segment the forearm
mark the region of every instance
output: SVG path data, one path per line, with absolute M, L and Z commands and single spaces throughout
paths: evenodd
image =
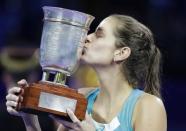
M 28 114 L 22 117 L 27 131 L 41 131 L 40 125 L 39 122 L 37 115 Z

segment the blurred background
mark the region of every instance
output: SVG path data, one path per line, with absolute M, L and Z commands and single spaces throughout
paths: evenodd
M 185 71 L 186 63 L 186 6 L 186 0 L 1 0 L 0 3 L 0 79 L 0 130 L 2 131 L 25 130 L 22 120 L 18 117 L 12 116 L 7 113 L 5 103 L 5 98 L 8 88 L 15 85 L 17 81 L 23 78 L 27 79 L 30 83 L 41 79 L 41 68 L 38 61 L 38 47 L 39 49 L 43 25 L 43 15 L 42 6 L 55 6 L 84 12 L 92 15 L 96 17 L 91 26 L 90 32 L 94 31 L 94 30 L 101 20 L 111 14 L 118 13 L 132 16 L 149 27 L 154 34 L 156 42 L 163 54 L 162 90 L 163 100 L 164 101 L 168 117 L 168 131 L 182 131 L 186 130 L 186 106 L 185 102 L 186 90 L 185 81 L 186 69 Z M 98 86 L 99 84 L 93 71 L 88 67 L 82 64 L 70 81 L 70 85 L 76 88 L 83 86 Z M 43 130 L 50 131 L 55 130 L 55 125 L 50 118 L 41 116 L 40 120 Z

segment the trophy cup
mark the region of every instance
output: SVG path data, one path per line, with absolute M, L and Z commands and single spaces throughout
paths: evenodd
M 70 120 L 66 112 L 67 107 L 72 110 L 79 120 L 84 120 L 87 106 L 87 100 L 83 95 L 78 93 L 75 89 L 70 88 L 65 84 L 67 76 L 70 76 L 78 66 L 79 57 L 77 52 L 82 49 L 81 43 L 83 43 L 88 31 L 90 25 L 94 18 L 93 16 L 87 14 L 72 10 L 54 7 L 45 6 L 43 7 L 44 13 L 44 23 L 41 42 L 40 49 L 40 64 L 42 67 L 43 73 L 42 80 L 38 82 L 29 84 L 29 88 L 25 88 L 23 96 L 23 101 L 21 104 L 20 110 L 24 112 L 36 114 L 53 114 L 62 117 L 67 120 Z

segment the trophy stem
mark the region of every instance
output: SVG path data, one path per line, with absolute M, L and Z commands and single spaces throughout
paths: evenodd
M 57 83 L 63 84 L 63 86 L 66 82 L 66 75 L 60 72 L 57 72 L 55 76 L 54 82 Z
M 44 71 L 43 72 L 42 81 L 55 83 L 56 84 L 60 84 L 65 85 L 67 77 L 67 75 L 61 72 L 55 71 L 46 70 Z
M 49 73 L 47 72 L 43 72 L 42 79 L 42 81 L 45 81 L 49 79 Z

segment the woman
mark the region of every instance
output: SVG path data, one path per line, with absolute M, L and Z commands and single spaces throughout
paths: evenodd
M 161 100 L 160 91 L 159 77 L 160 55 L 159 49 L 155 45 L 151 31 L 132 17 L 121 15 L 111 15 L 102 21 L 97 28 L 95 32 L 87 36 L 82 53 L 81 60 L 94 68 L 100 81 L 100 88 L 95 89 L 85 88 L 81 88 L 79 92 L 87 96 L 88 102 L 87 112 L 85 120 L 81 122 L 76 117 L 71 110 L 67 110 L 68 115 L 72 119 L 72 123 L 67 122 L 55 117 L 54 119 L 60 123 L 59 130 L 64 130 L 66 129 L 78 131 L 92 131 L 96 130 L 121 131 L 166 131 L 167 125 L 165 108 Z M 7 109 L 10 114 L 21 115 L 25 123 L 27 130 L 40 130 L 40 129 L 36 115 L 30 115 L 16 111 L 15 108 L 19 105 L 22 98 L 15 95 L 21 91 L 21 87 L 27 86 L 26 81 L 24 80 L 18 82 L 20 87 L 14 87 L 9 90 L 9 94 L 7 96 Z M 138 89 L 143 87 L 143 91 Z

